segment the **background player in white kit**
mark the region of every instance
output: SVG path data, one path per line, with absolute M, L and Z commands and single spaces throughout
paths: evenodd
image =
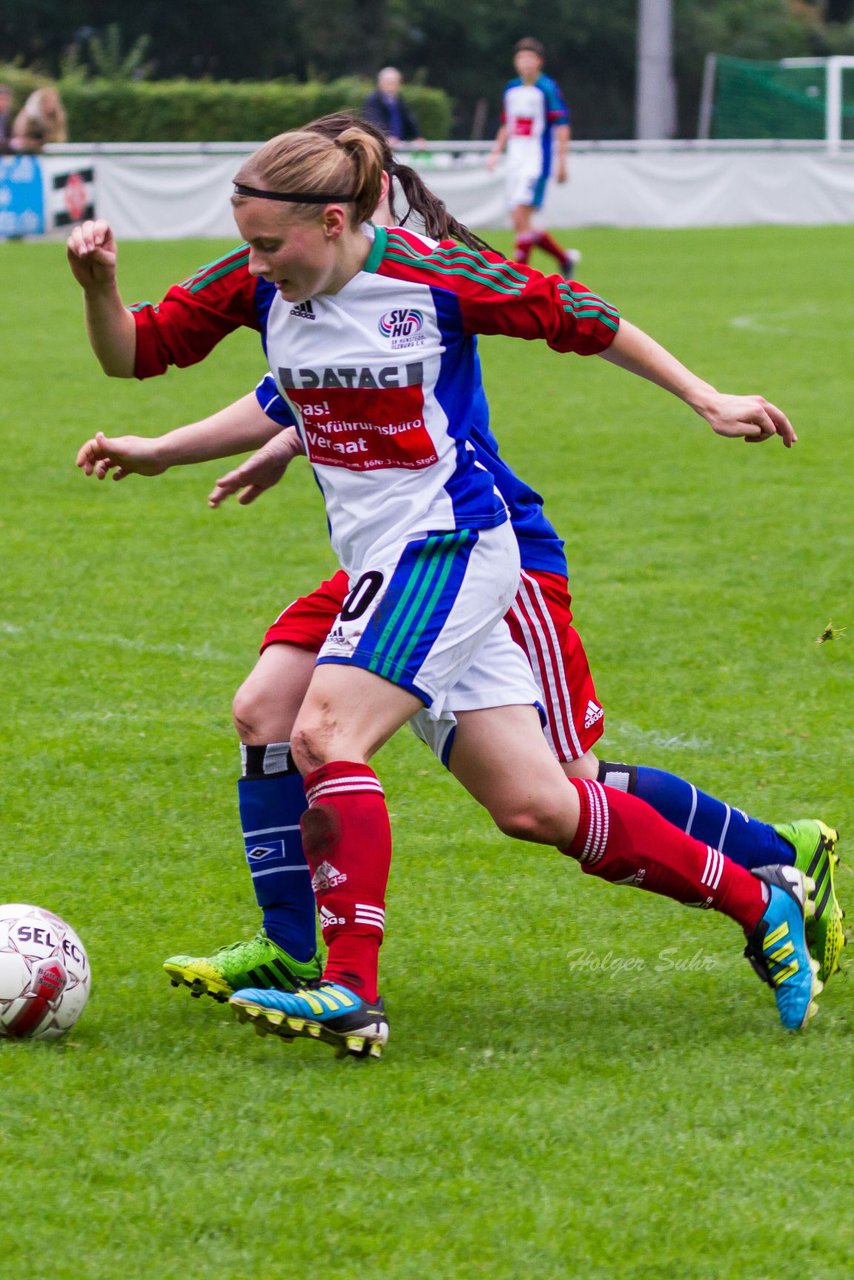
M 558 183 L 566 183 L 568 175 L 567 160 L 571 136 L 569 111 L 560 89 L 554 80 L 542 73 L 546 53 L 541 42 L 526 36 L 514 45 L 514 65 L 518 75 L 506 85 L 503 94 L 501 125 L 486 165 L 492 170 L 506 146 L 506 198 L 515 234 L 514 259 L 527 264 L 533 247 L 538 247 L 555 259 L 565 279 L 573 278 L 581 254 L 576 250 L 564 248 L 547 231 L 534 226 L 534 216 L 543 204 L 547 183 L 552 171 L 553 143 L 557 149 L 555 176 Z

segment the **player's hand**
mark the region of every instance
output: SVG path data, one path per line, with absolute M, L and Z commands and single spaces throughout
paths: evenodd
M 159 475 L 168 469 L 168 463 L 162 458 L 157 439 L 129 435 L 115 438 L 108 438 L 99 431 L 94 438 L 86 442 L 78 451 L 76 465 L 82 469 L 86 475 L 94 475 L 102 481 L 112 471 L 114 480 L 120 480 L 131 474 L 150 476 Z
M 500 157 L 500 153 L 493 151 L 487 155 L 486 162 L 486 168 L 491 172 L 494 170 Z
M 209 506 L 215 508 L 222 504 L 229 496 L 236 493 L 240 504 L 247 505 L 253 502 L 263 493 L 274 486 L 280 481 L 291 462 L 304 451 L 295 428 L 286 428 L 239 466 L 216 481 L 215 486 L 208 499 Z
M 700 410 L 716 434 L 732 438 L 742 437 L 748 443 L 760 443 L 776 435 L 780 437 L 784 446 L 789 448 L 798 438 L 788 418 L 779 408 L 760 396 L 739 396 L 719 393 L 709 404 Z
M 88 221 L 74 227 L 67 241 L 67 256 L 70 268 L 75 278 L 84 289 L 113 282 L 116 278 L 117 248 L 112 229 L 105 220 Z
M 558 184 L 563 184 L 567 182 L 568 178 L 568 167 L 566 159 L 560 158 L 558 161 L 556 172 L 556 180 Z

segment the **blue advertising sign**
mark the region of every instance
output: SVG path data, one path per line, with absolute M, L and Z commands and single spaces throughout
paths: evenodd
M 44 198 L 42 173 L 38 159 L 31 155 L 0 156 L 0 238 L 10 238 L 44 233 Z

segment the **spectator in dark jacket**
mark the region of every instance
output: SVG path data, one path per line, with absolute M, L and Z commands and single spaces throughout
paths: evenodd
M 400 95 L 402 76 L 395 67 L 386 67 L 379 72 L 377 79 L 377 88 L 364 102 L 362 112 L 364 118 L 387 135 L 389 142 L 393 145 L 399 142 L 414 142 L 420 144 L 424 142 L 418 123 Z

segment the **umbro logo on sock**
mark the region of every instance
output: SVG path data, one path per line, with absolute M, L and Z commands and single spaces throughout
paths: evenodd
M 308 320 L 315 320 L 316 317 L 310 300 L 305 302 L 295 304 L 289 314 L 295 317 Z
M 323 892 L 347 882 L 347 875 L 338 871 L 334 866 L 327 861 L 323 861 L 316 870 L 312 879 L 312 888 L 315 893 Z
M 589 728 L 603 717 L 604 713 L 602 708 L 591 699 L 588 702 L 585 714 L 584 723 L 584 728 Z

